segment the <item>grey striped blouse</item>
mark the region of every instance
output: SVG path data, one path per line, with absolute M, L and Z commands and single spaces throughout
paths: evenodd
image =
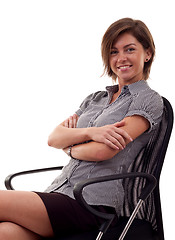
M 78 159 L 70 159 L 69 163 L 64 167 L 62 172 L 47 189 L 46 192 L 60 192 L 74 198 L 73 193 L 73 187 L 78 182 L 90 178 L 108 175 L 125 172 L 131 163 L 145 144 L 147 143 L 154 130 L 160 122 L 163 111 L 163 102 L 161 96 L 156 92 L 150 88 L 145 80 L 143 80 L 132 84 L 124 86 L 119 97 L 111 105 L 110 102 L 114 93 L 118 91 L 118 85 L 106 87 L 106 91 L 100 91 L 92 94 L 85 98 L 80 107 L 76 113 L 80 116 L 77 125 L 78 128 L 91 127 L 95 126 L 98 127 L 114 123 L 120 121 L 126 117 L 134 115 L 140 115 L 146 118 L 150 124 L 149 130 L 144 133 L 132 142 L 127 145 L 125 149 L 121 151 L 112 158 L 108 160 L 99 162 L 82 161 Z M 96 184 L 86 187 L 83 193 L 87 202 L 92 205 L 103 205 L 113 207 L 115 208 L 117 213 L 120 213 L 123 202 L 123 198 L 124 194 L 122 184 L 120 180 L 118 181 Z

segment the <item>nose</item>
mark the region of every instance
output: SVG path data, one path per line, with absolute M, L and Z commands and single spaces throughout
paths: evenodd
M 118 62 L 121 63 L 125 62 L 127 59 L 127 57 L 125 53 L 121 52 L 119 53 L 118 54 Z

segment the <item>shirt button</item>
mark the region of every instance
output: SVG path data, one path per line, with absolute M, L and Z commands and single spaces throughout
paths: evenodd
M 93 124 L 93 122 L 89 122 L 89 126 L 90 128 Z

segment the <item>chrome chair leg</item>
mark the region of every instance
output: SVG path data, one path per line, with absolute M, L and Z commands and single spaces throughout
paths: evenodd
M 141 199 L 140 199 L 137 204 L 134 210 L 127 223 L 123 231 L 118 240 L 123 240 L 131 225 L 141 206 L 144 201 Z
M 100 231 L 96 239 L 97 240 L 101 240 L 102 236 L 103 236 L 103 232 Z

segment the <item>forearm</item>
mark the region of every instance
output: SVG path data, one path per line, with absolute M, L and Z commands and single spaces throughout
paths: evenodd
M 88 129 L 84 128 L 68 128 L 61 125 L 60 125 L 56 127 L 56 128 L 50 135 L 48 141 L 48 145 L 53 147 L 55 148 L 62 149 L 68 147 L 68 146 L 77 144 L 85 142 L 89 140 L 90 140 L 90 138 L 88 134 Z
M 149 128 L 149 122 L 144 118 L 140 116 L 131 116 L 133 117 L 129 117 L 125 118 L 125 124 L 121 127 L 116 129 L 119 134 L 120 135 L 112 135 L 110 136 L 114 136 L 113 143 L 115 142 L 114 140 L 120 141 L 118 145 L 116 142 L 116 147 L 110 147 L 110 144 L 108 144 L 108 136 L 106 139 L 107 141 L 100 142 L 96 141 L 92 141 L 87 143 L 77 145 L 72 147 L 71 152 L 72 157 L 78 159 L 88 161 L 101 161 L 105 160 L 110 159 L 114 156 L 120 151 L 124 149 L 128 143 L 129 143 L 135 139 Z M 104 128 L 96 128 L 101 132 Z M 67 154 L 68 149 L 64 149 L 64 150 Z M 127 133 L 128 131 L 129 135 Z M 124 139 L 124 144 L 123 142 Z
M 71 150 L 71 156 L 76 159 L 87 161 L 102 161 L 107 160 L 111 158 L 119 152 L 121 150 L 113 149 L 102 143 L 100 143 L 92 141 L 87 143 L 77 145 L 72 147 Z M 69 148 L 64 149 L 64 150 L 67 154 L 68 149 Z
M 56 127 L 56 128 L 51 134 L 49 137 L 48 141 L 48 145 L 54 147 L 54 148 L 63 149 L 69 146 L 77 144 L 84 143 L 91 140 L 96 142 L 99 143 L 103 143 L 107 145 L 109 147 L 115 149 L 122 149 L 126 144 L 126 139 L 130 139 L 130 137 L 126 132 L 119 128 L 122 126 L 124 126 L 124 122 L 120 122 L 110 125 L 108 125 L 101 127 L 77 128 L 76 129 L 76 125 L 73 126 L 71 122 L 74 122 L 69 120 L 67 125 L 66 121 Z
M 65 127 L 65 122 L 58 126 L 51 134 L 48 141 L 48 145 L 60 149 L 65 149 L 69 146 L 75 145 L 79 144 L 76 148 L 78 154 L 82 153 L 83 154 L 87 152 L 87 157 L 82 155 L 76 157 L 83 160 L 87 160 L 92 159 L 95 161 L 101 158 L 103 149 L 105 150 L 108 149 L 109 155 L 113 154 L 113 150 L 121 150 L 125 147 L 128 142 L 132 141 L 131 137 L 127 133 L 120 128 L 126 124 L 122 121 L 111 125 L 107 125 L 102 127 L 78 128 Z M 93 141 L 89 145 L 79 145 L 81 143 L 84 143 L 88 141 Z M 95 147 L 92 152 L 91 145 Z M 88 155 L 90 151 L 91 156 L 89 159 Z M 103 157 L 103 159 L 106 152 L 104 150 Z M 87 148 L 84 149 L 85 146 L 87 146 Z M 110 157 L 105 158 L 109 159 Z

